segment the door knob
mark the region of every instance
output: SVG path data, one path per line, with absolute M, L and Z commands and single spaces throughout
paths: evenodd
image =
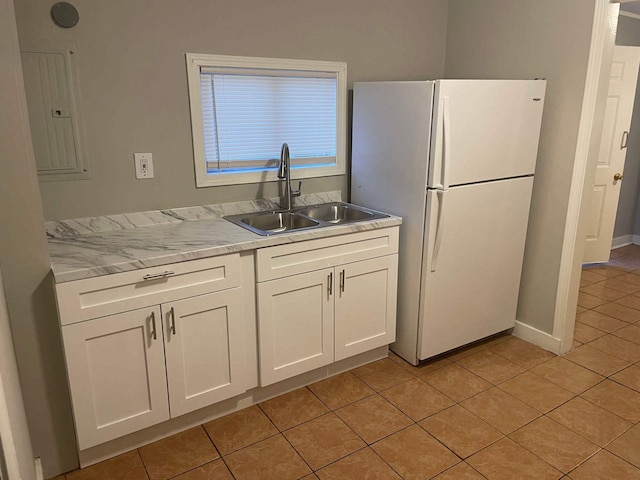
M 613 177 L 614 181 L 618 181 L 623 179 L 623 174 L 619 173 L 615 173 Z

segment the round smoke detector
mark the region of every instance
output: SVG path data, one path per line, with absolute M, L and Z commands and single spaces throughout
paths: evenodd
M 76 25 L 79 20 L 79 15 L 77 9 L 71 4 L 67 2 L 58 2 L 51 7 L 51 17 L 55 24 L 64 28 L 70 28 Z

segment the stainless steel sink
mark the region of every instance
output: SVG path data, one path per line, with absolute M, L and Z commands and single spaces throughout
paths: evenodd
M 357 221 L 369 220 L 386 216 L 374 211 L 366 210 L 346 204 L 339 203 L 335 203 L 302 208 L 298 211 L 302 214 L 313 219 L 333 224 L 349 223 Z
M 340 202 L 326 204 L 300 207 L 290 211 L 279 211 L 259 212 L 225 216 L 224 218 L 229 221 L 260 235 L 270 235 L 289 232 L 376 219 L 388 217 L 388 215 L 361 207 Z
M 230 216 L 224 218 L 252 231 L 261 235 L 268 235 L 295 230 L 299 230 L 318 226 L 319 222 L 304 216 L 296 214 L 292 212 L 257 212 L 255 213 Z

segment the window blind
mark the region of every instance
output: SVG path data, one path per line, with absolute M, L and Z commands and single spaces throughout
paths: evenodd
M 336 73 L 284 71 L 265 71 L 235 68 L 201 68 L 200 85 L 206 162 L 208 173 L 220 173 L 277 166 L 282 144 L 289 143 L 292 165 L 324 165 L 336 163 L 337 137 L 337 80 Z

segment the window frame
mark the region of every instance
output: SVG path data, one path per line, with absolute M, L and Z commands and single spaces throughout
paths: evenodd
M 299 166 L 291 169 L 291 179 L 298 179 L 342 175 L 346 173 L 347 95 L 347 65 L 343 62 L 314 61 L 306 60 L 218 55 L 186 53 L 187 74 L 193 147 L 196 188 L 214 186 L 257 183 L 268 181 L 277 181 L 277 168 L 241 172 L 212 174 L 207 171 L 200 84 L 200 76 L 201 68 L 237 68 L 311 72 L 327 72 L 336 75 L 337 87 L 336 104 L 336 164 L 309 167 Z

